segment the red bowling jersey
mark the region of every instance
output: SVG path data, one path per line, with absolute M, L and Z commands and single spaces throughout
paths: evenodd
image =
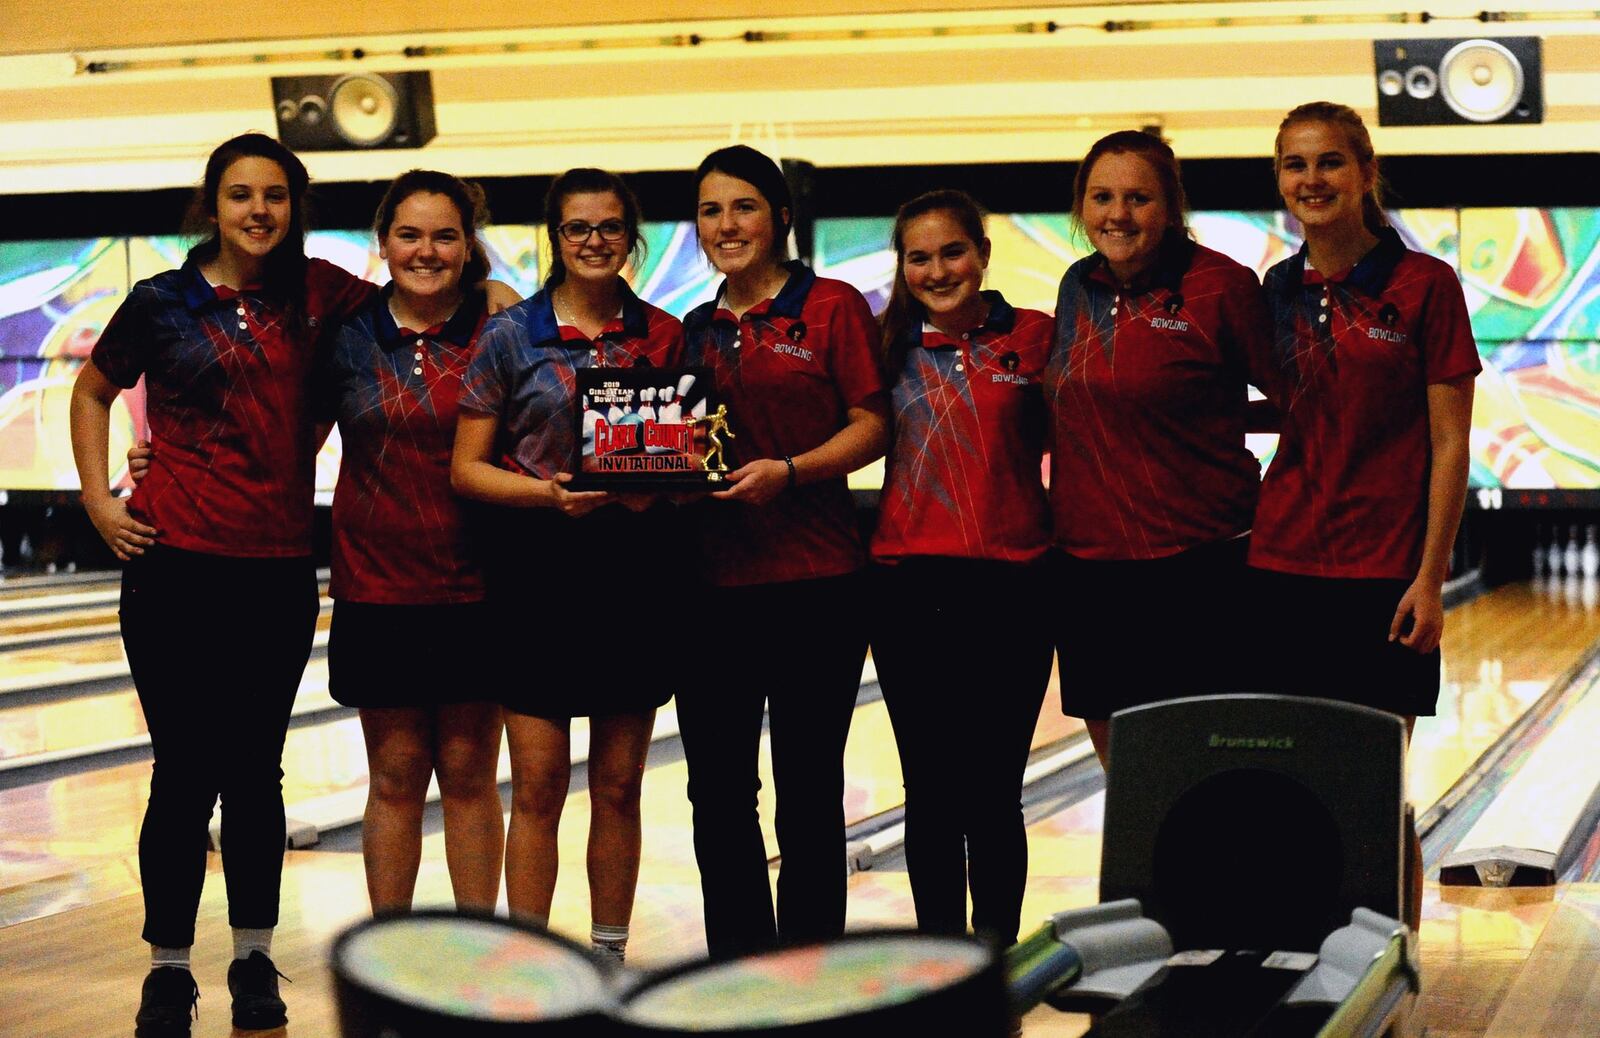
M 149 471 L 128 500 L 129 514 L 160 531 L 160 543 L 185 550 L 238 557 L 297 557 L 311 554 L 315 448 L 309 383 L 318 337 L 366 304 L 377 289 L 325 260 L 309 259 L 306 268 L 304 329 L 288 327 L 286 301 L 265 290 L 213 288 L 192 261 L 135 285 L 104 330 L 90 357 L 110 382 L 126 390 L 145 377 L 147 422 L 154 451 Z
M 905 556 L 942 556 L 1022 562 L 1039 557 L 1050 544 L 1050 517 L 1040 469 L 1046 423 L 1040 381 L 1053 338 L 1053 318 L 1039 311 L 1013 309 L 998 292 L 985 292 L 990 313 L 982 326 L 956 339 L 930 328 L 913 326 L 891 392 L 894 431 L 871 552 L 878 561 L 893 561 Z
M 719 306 L 720 296 L 690 311 L 684 322 L 686 363 L 711 367 L 720 397 L 728 406 L 734 438 L 726 441 L 730 470 L 751 460 L 800 455 L 824 443 L 845 425 L 848 408 L 879 405 L 884 388 L 876 350 L 877 324 L 862 294 L 845 282 L 819 277 L 802 263 L 791 262 L 789 279 L 775 298 L 758 303 L 739 318 Z M 699 521 L 707 577 L 716 585 L 747 585 L 842 575 L 860 568 L 866 561 L 846 480 L 841 477 L 787 489 L 763 507 L 728 501 L 707 501 Z
M 1427 386 L 1479 373 L 1481 366 L 1458 276 L 1448 264 L 1406 248 L 1392 229 L 1385 229 L 1378 244 L 1346 274 L 1329 280 L 1307 265 L 1305 250 L 1269 270 L 1265 282 L 1274 333 L 1265 388 L 1282 414 L 1281 441 L 1264 480 L 1249 562 L 1262 568 L 1312 576 L 1411 579 L 1416 575 L 1425 536 L 1430 455 Z
M 474 563 L 461 504 L 450 487 L 450 464 L 462 377 L 487 314 L 483 292 L 468 293 L 454 316 L 441 325 L 419 332 L 397 326 L 388 306 L 389 290 L 379 300 L 341 327 L 316 381 L 320 418 L 338 422 L 344 452 L 334 499 L 330 595 L 336 599 L 364 603 L 429 605 L 479 601 L 485 596 L 482 575 Z
M 1132 285 L 1119 285 L 1098 253 L 1073 264 L 1061 281 L 1056 314 L 1057 340 L 1042 382 L 1052 421 L 1051 501 L 1055 543 L 1073 556 L 1104 560 L 1154 559 L 1239 535 L 1250 530 L 1260 479 L 1259 463 L 1244 444 L 1249 359 L 1264 352 L 1268 325 L 1255 273 L 1224 255 L 1170 234 L 1153 270 Z

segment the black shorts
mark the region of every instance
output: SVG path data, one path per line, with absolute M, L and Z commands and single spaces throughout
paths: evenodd
M 419 708 L 496 699 L 496 689 L 490 685 L 481 636 L 489 615 L 485 604 L 399 605 L 337 601 L 334 606 L 328 641 L 328 676 L 330 694 L 343 706 L 376 708 L 389 707 Z
M 639 514 L 612 503 L 576 520 L 552 509 L 478 509 L 473 520 L 486 545 L 484 569 L 492 617 L 482 649 L 501 663 L 494 694 L 507 710 L 552 719 L 637 713 L 658 708 L 673 696 L 676 681 L 707 681 L 706 663 L 716 657 L 715 621 L 696 585 L 694 552 L 687 543 L 678 509 L 665 503 Z
M 1411 581 L 1396 579 L 1325 578 L 1254 569 L 1250 570 L 1262 640 L 1260 691 L 1323 697 L 1358 704 L 1405 716 L 1426 716 L 1435 714 L 1441 675 L 1441 655 L 1438 649 L 1424 655 L 1388 638 L 1394 612 Z
M 1239 537 L 1152 560 L 1086 560 L 1053 550 L 1047 602 L 1056 610 L 1055 642 L 1058 653 L 1061 698 L 1064 714 L 1101 721 L 1120 709 L 1173 698 L 1250 690 L 1252 670 L 1245 560 L 1249 537 Z

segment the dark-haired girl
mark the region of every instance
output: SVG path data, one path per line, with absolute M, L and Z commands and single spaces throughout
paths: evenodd
M 1358 114 L 1344 105 L 1316 101 L 1288 112 L 1274 142 L 1278 188 L 1288 210 L 1303 227 L 1305 242 L 1299 254 L 1272 267 L 1264 282 L 1274 330 L 1265 388 L 1283 414 L 1281 442 L 1263 484 L 1250 557 L 1268 613 L 1272 689 L 1355 702 L 1403 716 L 1409 730 L 1417 715 L 1434 713 L 1439 688 L 1443 582 L 1465 499 L 1474 379 L 1481 367 L 1460 282 L 1450 265 L 1406 248 L 1380 209 L 1377 158 Z M 1414 830 L 1409 845 L 1409 922 L 1418 924 L 1421 863 Z
M 282 1026 L 286 1015 L 270 953 L 285 842 L 280 759 L 292 702 L 309 652 L 318 603 L 311 542 L 315 441 L 307 384 L 317 337 L 367 303 L 373 287 L 303 252 L 306 169 L 283 145 L 258 133 L 226 141 L 211 154 L 195 204 L 196 228 L 207 233 L 180 268 L 137 283 L 112 319 L 77 379 L 72 400 L 72 437 L 86 511 L 107 543 L 125 563 L 120 615 L 125 649 L 149 731 L 154 761 L 150 797 L 138 844 L 151 964 L 136 1021 L 139 1038 L 187 1037 L 198 990 L 187 965 L 205 873 L 209 818 L 220 795 L 225 815 L 223 865 L 236 954 L 227 976 L 236 1027 Z M 108 491 L 108 412 L 117 395 L 144 377 L 152 453 L 148 474 L 125 503 Z
M 373 229 L 392 278 L 374 303 L 342 325 L 316 380 L 325 420 L 338 420 L 344 452 L 334 499 L 331 595 L 335 600 L 328 650 L 330 692 L 340 704 L 359 707 L 370 778 L 362 835 L 369 895 L 374 913 L 410 909 L 420 862 L 422 815 L 431 776 L 438 776 L 447 865 L 458 907 L 492 912 L 498 895 L 505 830 L 496 779 L 502 711 L 487 687 L 488 675 L 463 669 L 486 623 L 483 579 L 472 553 L 461 507 L 450 486 L 450 460 L 462 377 L 485 319 L 488 259 L 476 234 L 486 216 L 478 189 L 442 172 L 415 169 L 394 180 L 379 207 Z
M 558 867 L 557 829 L 570 782 L 570 718 L 589 716 L 587 775 L 591 814 L 587 861 L 594 945 L 621 960 L 625 949 L 640 861 L 639 793 L 656 710 L 672 693 L 660 680 L 662 659 L 670 647 L 666 627 L 646 617 L 616 638 L 609 609 L 629 602 L 615 599 L 661 566 L 660 546 L 673 544 L 671 507 L 658 505 L 639 515 L 605 492 L 572 492 L 567 486 L 579 462 L 574 371 L 583 368 L 678 364 L 682 330 L 678 320 L 635 297 L 620 272 L 641 244 L 639 206 L 621 178 L 597 169 L 574 169 L 554 180 L 544 212 L 553 260 L 543 290 L 488 322 L 466 376 L 452 464 L 452 483 L 460 494 L 498 507 L 487 517 L 489 556 L 485 569 L 497 635 L 507 644 L 539 644 L 543 651 L 521 680 L 502 690 L 513 771 L 513 806 L 506 848 L 506 897 L 514 917 L 547 923 Z
M 1096 252 L 1071 266 L 1061 280 L 1056 313 L 1057 340 L 1043 381 L 1052 421 L 1051 501 L 1063 621 L 1057 635 L 1064 712 L 1083 718 L 1102 764 L 1108 760 L 1108 717 L 1121 708 L 1180 696 L 1239 690 L 1246 683 L 1242 580 L 1259 479 L 1259 464 L 1245 446 L 1248 371 L 1266 338 L 1266 320 L 1256 276 L 1248 268 L 1189 239 L 1178 162 L 1165 142 L 1141 131 L 1122 131 L 1097 140 L 1078 169 L 1073 190 L 1073 218 Z
M 1012 308 L 998 292 L 980 290 L 990 251 L 980 208 L 961 191 L 926 193 L 901 207 L 893 229 L 897 273 L 882 327 L 893 408 L 892 436 L 872 553 L 877 563 L 872 632 L 873 657 L 896 737 L 905 783 L 906 862 L 920 930 L 937 933 L 965 934 L 970 886 L 973 929 L 1006 946 L 1016 941 L 1027 871 L 1027 843 L 1020 801 L 1021 781 L 1050 670 L 1052 650 L 1038 563 L 1049 546 L 1049 512 L 1040 471 L 1046 420 L 1039 379 L 1049 355 L 1054 323 L 1046 313 Z
M 845 477 L 884 452 L 886 403 L 875 347 L 876 327 L 866 302 L 854 288 L 785 259 L 794 206 L 778 164 L 744 145 L 713 151 L 696 170 L 698 234 L 707 259 L 725 276 L 714 299 L 694 309 L 684 321 L 687 362 L 709 366 L 731 417 L 729 489 L 715 493 L 698 516 L 709 594 L 700 607 L 719 632 L 715 673 L 678 691 L 678 715 L 687 763 L 708 947 L 713 956 L 735 955 L 787 942 L 841 934 L 845 919 L 843 754 L 866 651 L 862 546 Z M 759 745 L 766 712 L 777 798 L 776 830 L 781 857 L 775 914 L 757 808 Z

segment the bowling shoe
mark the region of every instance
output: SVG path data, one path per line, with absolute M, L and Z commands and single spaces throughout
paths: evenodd
M 197 1003 L 200 997 L 197 986 L 189 969 L 173 966 L 160 966 L 152 969 L 143 983 L 140 1004 L 136 1017 L 135 1038 L 190 1038 L 192 1017 L 197 1016 Z
M 232 998 L 232 1020 L 234 1027 L 243 1030 L 257 1030 L 281 1027 L 286 1024 L 286 1006 L 279 994 L 278 979 L 283 976 L 276 968 L 271 959 L 261 951 L 255 949 L 246 959 L 235 959 L 229 966 L 227 978 L 228 989 Z

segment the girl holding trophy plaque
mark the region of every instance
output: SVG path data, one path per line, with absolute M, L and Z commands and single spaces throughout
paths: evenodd
M 685 361 L 711 368 L 719 398 L 727 405 L 729 485 L 697 512 L 707 590 L 699 607 L 719 625 L 715 676 L 678 690 L 677 709 L 688 768 L 696 853 L 701 875 L 708 949 L 713 956 L 735 955 L 786 942 L 834 936 L 843 931 L 845 916 L 843 754 L 867 645 L 860 573 L 865 560 L 845 475 L 883 454 L 886 403 L 875 350 L 877 328 L 866 302 L 854 288 L 785 259 L 794 206 L 779 165 L 750 147 L 734 146 L 711 153 L 696 170 L 698 234 L 708 260 L 726 277 L 714 298 L 685 317 Z M 758 754 L 764 709 L 769 718 L 781 864 L 775 913 L 757 812 Z
M 621 273 L 641 245 L 638 202 L 618 176 L 596 169 L 574 169 L 555 179 L 546 200 L 546 223 L 553 260 L 543 290 L 488 322 L 465 378 L 452 469 L 456 492 L 494 507 L 483 509 L 481 535 L 495 635 L 507 644 L 540 644 L 544 652 L 523 683 L 502 692 L 513 772 L 513 807 L 506 845 L 506 895 L 513 917 L 546 923 L 557 875 L 557 828 L 570 781 L 570 717 L 589 716 L 588 785 L 592 810 L 587 862 L 594 944 L 621 960 L 626 944 L 640 859 L 640 786 L 656 710 L 671 694 L 657 682 L 610 676 L 648 674 L 671 645 L 662 625 L 626 620 L 620 596 L 661 559 L 657 545 L 673 543 L 669 505 L 638 514 L 616 494 L 568 489 L 579 462 L 581 401 L 574 388 L 576 370 L 589 368 L 675 365 L 682 344 L 679 321 L 635 296 Z

